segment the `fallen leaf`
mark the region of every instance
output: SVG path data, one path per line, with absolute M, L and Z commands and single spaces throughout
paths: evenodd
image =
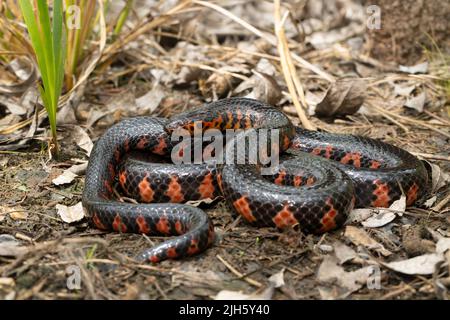
M 148 92 L 142 96 L 136 99 L 136 104 L 140 111 L 144 110 L 145 111 L 150 114 L 155 111 L 157 107 L 158 107 L 165 95 L 165 93 L 161 85 L 157 84 Z
M 450 238 L 441 237 L 438 241 L 436 245 L 436 253 L 441 254 L 446 254 L 444 253 L 450 249 Z
M 209 198 L 203 198 L 205 199 L 195 200 L 191 200 L 186 202 L 185 204 L 186 204 L 197 207 L 201 205 L 202 204 L 210 204 L 214 202 L 217 198 L 213 199 Z
M 403 194 L 399 199 L 393 202 L 388 209 L 384 209 L 380 208 L 372 211 L 376 213 L 361 223 L 365 227 L 372 228 L 376 228 L 381 227 L 389 223 L 394 220 L 397 215 L 402 217 L 406 207 L 406 198 Z
M 269 281 L 275 288 L 279 288 L 285 285 L 284 278 L 284 273 L 285 269 L 284 268 L 270 277 L 269 276 Z
M 13 287 L 15 286 L 15 282 L 13 278 L 5 277 L 0 277 L 0 287 Z
M 8 164 L 9 160 L 10 159 L 6 157 L 1 159 L 0 160 L 0 166 L 2 167 L 6 167 Z
M 274 290 L 272 286 L 270 286 L 262 292 L 261 293 L 247 294 L 242 293 L 242 291 L 238 291 L 222 290 L 216 295 L 215 300 L 270 300 L 272 297 Z
M 76 117 L 73 105 L 74 104 L 66 103 L 59 109 L 58 108 L 57 117 L 57 123 L 61 125 L 62 124 L 77 124 L 78 122 L 77 118 Z
M 285 285 L 284 277 L 284 273 L 285 269 L 283 269 L 269 277 L 268 282 L 269 280 L 269 286 L 262 291 L 259 290 L 252 294 L 245 294 L 241 292 L 243 291 L 238 291 L 222 290 L 216 295 L 215 300 L 269 300 L 272 298 L 275 288 L 279 288 Z
M 363 221 L 375 214 L 375 210 L 371 208 L 356 208 L 358 209 L 353 209 L 349 214 L 347 218 L 346 224 L 353 223 L 358 223 Z
M 75 165 L 73 165 L 68 169 L 67 170 L 75 174 L 79 175 L 85 173 L 85 172 L 87 168 L 88 163 L 89 162 L 85 161 L 83 163 Z
M 366 267 L 350 272 L 346 272 L 343 267 L 338 264 L 339 262 L 337 258 L 333 256 L 326 256 L 322 262 L 318 270 L 317 275 L 317 280 L 324 282 L 334 282 L 336 283 L 350 292 L 353 292 L 359 289 L 366 283 L 368 278 L 370 275 L 370 267 Z
M 8 215 L 14 220 L 22 220 L 27 219 L 28 215 L 27 211 L 19 207 L 14 207 L 0 206 L 0 222 L 4 220 L 6 216 L 7 215 Z
M 352 260 L 357 257 L 357 253 L 351 248 L 343 243 L 339 241 L 337 241 L 337 242 L 333 244 L 334 250 L 335 255 L 341 265 L 348 261 Z
M 440 188 L 444 186 L 449 182 L 450 182 L 450 175 L 442 171 L 438 165 L 426 161 L 429 166 L 431 167 L 432 185 L 431 192 L 432 194 L 439 190 Z
M 409 86 L 402 86 L 399 84 L 394 84 L 394 91 L 395 95 L 409 97 L 416 87 L 415 85 Z
M 275 67 L 268 59 L 263 58 L 259 60 L 255 68 L 256 71 L 262 73 L 263 73 L 272 77 L 276 75 L 277 74 L 277 70 Z
M 0 207 L 0 222 L 2 222 L 5 218 L 10 209 L 9 207 L 1 206 Z
M 14 243 L 18 245 L 19 243 L 19 241 L 13 236 L 9 234 L 0 234 L 0 243 L 11 242 L 9 243 Z
M 379 243 L 372 238 L 363 230 L 359 228 L 352 226 L 346 226 L 344 235 L 351 241 L 356 245 L 362 245 L 369 249 L 375 250 L 384 256 L 388 256 L 392 254 L 389 250 L 385 249 L 382 244 Z
M 14 237 L 8 234 L 3 234 L 1 235 L 0 236 L 0 256 L 4 256 L 17 257 L 22 255 L 29 251 L 27 248 L 23 246 L 19 246 L 20 242 Z
M 13 71 L 15 75 L 20 80 L 12 84 L 8 84 L 0 83 L 0 93 L 16 94 L 25 92 L 30 86 L 32 86 L 36 78 L 36 74 L 37 74 L 35 65 L 29 57 L 23 56 L 12 60 L 9 64 L 9 68 Z
M 424 206 L 427 208 L 429 208 L 436 202 L 437 198 L 437 196 L 434 196 L 430 198 L 424 202 Z
M 404 105 L 404 106 L 417 111 L 421 113 L 423 111 L 426 100 L 426 94 L 424 90 L 423 92 L 422 92 L 416 96 L 407 99 L 407 100 Z
M 319 248 L 321 251 L 326 253 L 333 252 L 333 247 L 330 245 L 323 244 L 319 246 Z
M 64 170 L 62 174 L 52 180 L 52 183 L 56 185 L 60 185 L 67 184 L 71 183 L 77 176 L 78 175 L 69 170 Z
M 365 99 L 367 85 L 364 80 L 352 78 L 353 79 L 341 79 L 331 84 L 331 85 L 328 89 L 324 98 L 316 107 L 315 112 L 317 116 L 328 117 L 350 115 L 356 113 L 362 105 Z
M 402 216 L 406 209 L 406 196 L 404 195 L 402 195 L 399 199 L 395 200 L 389 207 L 390 210 L 394 211 L 400 216 Z M 379 209 L 382 210 L 388 210 L 386 209 Z
M 409 259 L 387 263 L 383 264 L 387 267 L 393 270 L 404 274 L 415 275 L 417 274 L 422 275 L 429 275 L 434 273 L 436 265 L 441 262 L 445 260 L 445 254 L 450 248 L 450 238 L 440 237 L 436 244 L 435 253 L 430 253 L 422 255 Z
M 333 44 L 344 41 L 350 38 L 355 35 L 361 34 L 363 26 L 359 23 L 353 22 L 346 26 L 336 29 L 321 31 L 314 32 L 311 36 L 306 37 L 306 41 L 310 43 L 315 49 L 319 49 L 329 48 L 333 46 Z
M 10 218 L 14 220 L 24 220 L 28 218 L 28 213 L 27 211 L 23 209 L 17 208 L 18 209 L 13 209 L 9 214 Z
M 199 88 L 205 98 L 206 97 L 215 99 L 223 97 L 232 89 L 233 78 L 230 74 L 212 73 L 206 81 L 199 79 Z
M 68 223 L 72 223 L 78 221 L 79 221 L 84 218 L 85 215 L 83 210 L 82 203 L 80 202 L 76 204 L 76 205 L 68 207 L 68 206 L 58 204 L 56 205 L 56 209 L 58 214 L 64 222 Z
M 2 96 L 0 94 L 0 104 L 6 106 L 6 107 L 12 115 L 26 115 L 27 113 L 27 109 L 22 106 L 19 102 L 16 102 L 14 97 Z
M 274 77 L 267 74 L 253 70 L 251 71 L 255 74 L 252 78 L 254 82 L 253 89 L 246 97 L 262 101 L 271 105 L 276 105 L 280 100 L 282 96 L 281 89 Z
M 429 64 L 426 60 L 426 62 L 420 63 L 416 65 L 412 66 L 407 66 L 399 65 L 399 70 L 402 72 L 413 74 L 423 73 L 427 73 Z
M 85 131 L 85 130 L 78 126 L 74 126 L 74 138 L 77 142 L 77 145 L 82 149 L 86 151 L 88 156 L 89 156 L 91 152 L 93 147 L 93 143 L 89 136 Z
M 425 275 L 429 275 L 434 273 L 436 264 L 444 260 L 443 256 L 440 254 L 433 253 L 429 254 L 426 254 L 409 259 L 405 260 L 387 263 L 383 264 L 387 267 L 395 271 L 405 274 L 414 275 L 414 274 Z

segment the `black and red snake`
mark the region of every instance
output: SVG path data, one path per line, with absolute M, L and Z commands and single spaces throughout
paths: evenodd
M 137 258 L 154 262 L 193 255 L 203 251 L 214 242 L 214 227 L 208 215 L 202 209 L 182 203 L 187 201 L 222 196 L 230 207 L 253 226 L 273 226 L 281 229 L 298 225 L 303 232 L 318 233 L 329 231 L 343 224 L 352 207 L 387 207 L 404 193 L 408 205 L 422 200 L 426 193 L 428 177 L 423 163 L 403 149 L 373 139 L 354 136 L 323 133 L 294 127 L 288 117 L 276 108 L 255 100 L 243 98 L 229 98 L 207 104 L 198 109 L 180 114 L 168 119 L 152 117 L 142 117 L 126 119 L 113 126 L 97 141 L 91 154 L 86 176 L 82 202 L 91 223 L 98 229 L 147 234 L 172 235 L 177 236 L 141 253 Z M 280 161 L 271 175 L 261 175 L 262 164 L 242 164 L 226 163 L 222 165 L 211 163 L 177 165 L 160 160 L 172 156 L 183 156 L 187 146 L 174 151 L 180 144 L 171 140 L 171 134 L 181 127 L 191 134 L 197 129 L 204 131 L 214 128 L 224 132 L 228 129 L 246 129 L 278 131 L 278 138 L 266 141 L 279 150 Z M 114 189 L 116 181 L 127 196 L 137 199 L 139 204 L 120 202 L 114 199 Z M 145 151 L 137 154 L 136 150 Z

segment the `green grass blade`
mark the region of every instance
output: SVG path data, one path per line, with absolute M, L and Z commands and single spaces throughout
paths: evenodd
M 56 117 L 59 97 L 60 97 L 64 75 L 64 64 L 66 52 L 66 39 L 63 18 L 63 8 L 61 0 L 57 0 L 53 1 L 53 20 L 50 19 L 49 8 L 46 0 L 36 0 L 38 13 L 36 18 L 33 5 L 29 0 L 19 0 L 19 4 L 29 33 L 42 79 L 42 85 L 39 86 L 41 97 L 47 111 L 52 133 L 53 140 L 55 147 L 54 151 L 57 152 Z
M 29 33 L 34 50 L 38 65 L 41 71 L 42 79 L 44 83 L 48 83 L 47 74 L 47 67 L 40 36 L 38 27 L 31 2 L 28 0 L 19 0 L 19 4 Z
M 48 10 L 47 0 L 39 0 L 35 2 L 37 2 L 38 8 L 38 12 L 40 31 L 41 40 L 43 44 L 43 52 L 45 57 L 47 69 L 48 77 L 48 83 L 44 85 L 45 90 L 49 92 L 50 96 L 53 97 L 55 93 L 54 89 L 55 79 L 55 73 L 54 66 L 55 62 L 53 52 L 53 36 L 50 25 L 50 18 Z M 50 107 L 54 108 L 53 103 Z M 50 100 L 53 102 L 53 99 Z
M 54 67 L 55 79 L 55 97 L 57 100 L 60 94 L 61 94 L 62 82 L 64 74 L 64 61 L 66 44 L 63 26 L 63 14 L 62 1 L 54 1 L 53 22 L 53 54 L 55 63 Z M 57 106 L 58 102 L 56 99 L 55 106 Z

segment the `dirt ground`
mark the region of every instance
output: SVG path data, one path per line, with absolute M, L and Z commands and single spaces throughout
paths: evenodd
M 48 161 L 48 155 L 37 147 L 33 151 L 2 155 L 0 161 L 2 165 L 0 191 L 2 205 L 17 210 L 2 217 L 0 233 L 13 236 L 20 243 L 13 251 L 19 255 L 15 258 L 0 257 L 2 279 L 13 278 L 15 283 L 12 287 L 2 283 L 2 298 L 80 299 L 91 298 L 126 299 L 146 298 L 155 299 L 182 299 L 213 298 L 222 290 L 239 291 L 249 294 L 267 295 L 275 299 L 316 299 L 333 295 L 337 297 L 390 299 L 428 299 L 437 297 L 436 281 L 445 275 L 445 270 L 433 276 L 403 275 L 381 267 L 381 288 L 371 290 L 365 285 L 353 293 L 336 283 L 318 280 L 318 270 L 325 257 L 333 253 L 328 251 L 338 243 L 344 244 L 352 253 L 343 267 L 348 273 L 368 265 L 398 260 L 435 251 L 430 231 L 437 232 L 448 238 L 450 221 L 449 208 L 446 202 L 440 210 L 409 208 L 403 216 L 381 228 L 366 230 L 369 235 L 390 253 L 385 257 L 376 245 L 372 250 L 364 245 L 355 245 L 343 229 L 320 236 L 304 235 L 294 231 L 281 232 L 270 229 L 257 229 L 234 217 L 221 200 L 208 207 L 207 212 L 213 219 L 219 238 L 215 246 L 199 256 L 179 261 L 166 261 L 158 265 L 138 265 L 128 258 L 146 247 L 158 242 L 161 238 L 136 235 L 104 233 L 88 227 L 86 222 L 70 224 L 63 223 L 54 209 L 56 204 L 73 205 L 80 201 L 83 188 L 83 176 L 78 177 L 70 187 L 55 187 L 51 181 L 68 163 Z M 336 131 L 344 131 L 372 136 L 377 135 L 385 141 L 404 147 L 413 152 L 434 154 L 448 147 L 440 136 L 427 130 L 418 130 L 406 135 L 393 126 L 382 121 L 365 126 L 360 125 L 363 119 L 357 118 L 342 125 L 326 125 Z M 81 290 L 69 290 L 66 283 L 72 274 L 71 267 L 76 266 L 81 272 Z M 66 145 L 62 138 L 62 149 L 64 158 L 83 158 L 83 154 L 73 145 Z M 284 285 L 274 290 L 269 277 L 282 271 Z M 448 172 L 450 168 L 448 161 L 432 161 Z M 438 203 L 448 196 L 448 189 L 436 193 Z M 29 251 L 23 254 L 18 248 Z
M 238 33 L 242 26 L 238 23 L 226 30 L 217 25 L 209 31 L 223 37 L 218 30 L 234 35 L 218 43 L 201 44 L 206 40 L 190 38 L 191 33 L 176 34 L 177 28 L 189 19 L 174 18 L 170 28 L 157 30 L 152 36 L 124 49 L 105 70 L 96 70 L 86 82 L 76 102 L 65 106 L 58 130 L 61 154 L 57 159 L 49 157 L 47 140 L 48 121 L 35 110 L 29 114 L 30 125 L 1 136 L 0 163 L 0 299 L 212 299 L 216 298 L 305 299 L 448 299 L 450 286 L 450 240 L 450 193 L 448 176 L 450 172 L 450 111 L 448 103 L 448 83 L 441 71 L 446 66 L 439 57 L 430 53 L 428 69 L 419 73 L 395 70 L 351 47 L 363 38 L 364 30 L 338 37 L 324 47 L 313 41 L 314 29 L 307 37 L 316 47 L 291 45 L 290 49 L 325 72 L 320 73 L 294 60 L 309 104 L 317 105 L 315 115 L 308 116 L 310 124 L 322 131 L 368 136 L 399 146 L 427 161 L 430 174 L 430 190 L 427 203 L 405 209 L 392 208 L 386 211 L 367 210 L 355 213 L 343 228 L 321 235 L 304 235 L 296 230 L 279 231 L 271 228 L 253 228 L 232 214 L 220 198 L 210 204 L 201 204 L 213 220 L 218 237 L 214 246 L 198 256 L 178 261 L 165 261 L 156 265 L 135 263 L 130 257 L 164 239 L 159 237 L 103 232 L 89 227 L 85 219 L 69 223 L 63 221 L 61 210 L 73 209 L 68 218 L 80 213 L 74 207 L 81 201 L 87 152 L 80 141 L 95 142 L 107 127 L 126 117 L 142 115 L 169 116 L 219 97 L 251 94 L 257 98 L 273 103 L 289 115 L 295 124 L 302 125 L 285 83 L 276 48 L 246 32 Z M 53 181 L 75 164 L 81 166 L 69 182 L 58 185 Z M 348 86 L 339 80 L 349 77 L 363 79 L 364 87 L 354 82 Z M 341 31 L 356 21 L 347 20 L 331 30 Z M 256 16 L 242 16 L 258 28 Z M 317 108 L 333 112 L 319 118 Z M 331 85 L 327 75 L 332 75 L 335 84 Z M 326 100 L 320 107 L 317 96 Z M 261 77 L 258 73 L 261 67 L 266 71 Z M 423 92 L 427 92 L 423 102 L 419 101 Z

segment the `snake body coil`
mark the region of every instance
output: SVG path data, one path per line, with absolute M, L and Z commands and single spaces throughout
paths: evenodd
M 409 205 L 421 200 L 425 194 L 428 179 L 426 170 L 420 161 L 404 150 L 376 140 L 355 136 L 320 133 L 294 127 L 285 114 L 275 108 L 255 100 L 242 98 L 230 98 L 208 104 L 199 109 L 181 114 L 169 119 L 146 117 L 126 119 L 112 127 L 97 141 L 91 155 L 87 171 L 83 196 L 83 205 L 92 224 L 100 229 L 149 234 L 172 235 L 177 236 L 141 253 L 137 259 L 158 262 L 165 259 L 189 256 L 202 252 L 214 242 L 214 228 L 207 214 L 198 208 L 183 204 L 187 201 L 223 196 L 230 207 L 254 226 L 273 226 L 281 229 L 298 225 L 303 232 L 323 233 L 342 225 L 353 206 L 364 207 L 368 206 L 387 207 L 403 193 Z M 171 136 L 177 129 L 184 129 L 192 135 L 201 123 L 200 130 L 216 129 L 224 132 L 228 129 L 247 129 L 277 131 L 277 138 L 266 142 L 280 151 L 280 161 L 271 175 L 262 175 L 260 164 L 232 164 L 217 165 L 205 163 L 177 165 L 146 159 L 153 158 L 152 154 L 161 157 L 173 156 L 177 144 L 171 141 Z M 114 200 L 113 193 L 114 183 L 116 179 L 126 195 L 144 203 L 140 204 L 125 203 Z M 182 156 L 185 149 L 181 148 L 177 155 Z M 146 152 L 136 154 L 136 150 Z

